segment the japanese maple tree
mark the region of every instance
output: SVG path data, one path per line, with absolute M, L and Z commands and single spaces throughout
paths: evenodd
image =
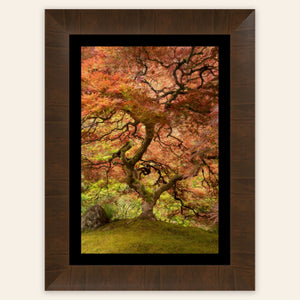
M 196 217 L 200 214 L 198 208 L 199 200 L 206 197 L 218 198 L 218 92 L 219 88 L 218 47 L 172 47 L 82 47 L 81 100 L 81 139 L 82 173 L 90 179 L 96 181 L 102 178 L 113 178 L 127 184 L 130 189 L 136 193 L 141 200 L 142 210 L 141 217 L 155 219 L 153 208 L 164 192 L 168 192 L 181 206 L 179 213 L 192 212 Z M 201 176 L 201 186 L 192 186 L 192 178 Z

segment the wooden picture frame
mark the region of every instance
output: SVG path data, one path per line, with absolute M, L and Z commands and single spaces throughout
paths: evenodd
M 255 30 L 254 10 L 45 10 L 45 150 L 45 290 L 255 290 L 255 208 L 254 204 L 255 184 L 255 139 L 254 104 L 255 56 Z M 230 171 L 230 265 L 80 265 L 69 265 L 69 149 L 69 36 L 72 34 L 205 34 L 209 35 L 224 34 L 230 35 L 231 45 L 231 92 Z

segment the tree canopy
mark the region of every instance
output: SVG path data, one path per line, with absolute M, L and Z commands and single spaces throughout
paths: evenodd
M 82 191 L 87 191 L 92 184 L 99 183 L 98 188 L 107 188 L 110 183 L 118 183 L 126 187 L 119 193 L 130 193 L 139 199 L 142 209 L 140 217 L 145 218 L 156 219 L 153 209 L 166 193 L 169 196 L 164 198 L 169 206 L 171 202 L 177 202 L 178 208 L 171 214 L 197 219 L 206 216 L 217 221 L 218 193 L 218 94 L 219 88 L 218 47 L 193 47 L 81 47 L 81 141 Z M 207 199 L 215 199 L 207 210 Z

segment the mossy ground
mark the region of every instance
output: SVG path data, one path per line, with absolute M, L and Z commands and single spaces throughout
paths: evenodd
M 82 253 L 218 253 L 218 232 L 213 232 L 205 231 L 201 229 L 192 227 L 186 227 L 159 221 L 155 221 L 136 219 L 131 220 L 123 220 L 110 223 L 95 230 L 82 232 L 81 241 Z

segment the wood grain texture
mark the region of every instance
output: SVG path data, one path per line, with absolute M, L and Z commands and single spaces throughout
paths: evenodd
M 255 62 L 255 15 L 253 11 L 231 34 L 231 259 L 231 266 L 235 269 L 236 277 L 236 286 L 242 290 L 255 290 L 255 178 Z
M 255 120 L 255 92 L 254 45 L 255 31 L 254 10 L 46 10 L 45 17 L 45 152 L 45 290 L 254 290 L 255 284 L 255 212 L 254 200 L 255 194 Z M 69 34 L 230 34 L 231 38 L 231 266 L 69 266 L 69 89 Z

